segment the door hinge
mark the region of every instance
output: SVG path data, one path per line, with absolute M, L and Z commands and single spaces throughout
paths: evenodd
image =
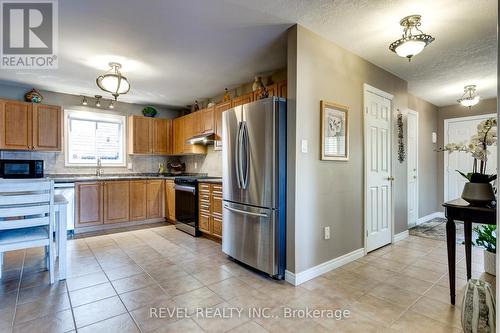
M 366 230 L 366 237 L 368 237 L 368 230 Z

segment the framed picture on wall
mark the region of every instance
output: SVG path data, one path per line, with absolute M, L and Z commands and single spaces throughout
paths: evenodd
M 347 161 L 349 158 L 349 135 L 348 108 L 349 107 L 334 103 L 325 101 L 320 101 L 321 117 L 321 160 L 328 160 Z

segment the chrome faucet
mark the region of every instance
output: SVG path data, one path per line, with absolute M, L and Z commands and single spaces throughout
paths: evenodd
M 101 158 L 99 157 L 98 156 L 97 161 L 96 176 L 100 177 L 101 176 L 103 175 L 103 172 Z

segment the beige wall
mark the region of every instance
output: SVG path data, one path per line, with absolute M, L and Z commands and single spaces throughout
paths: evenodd
M 394 95 L 393 108 L 404 110 L 408 107 L 407 82 L 368 62 L 305 28 L 299 26 L 291 28 L 288 47 L 289 119 L 289 178 L 294 177 L 288 184 L 288 226 L 294 224 L 294 230 L 288 230 L 288 244 L 287 269 L 293 272 L 299 272 L 363 247 L 363 110 L 363 83 L 368 84 Z M 349 107 L 350 135 L 350 160 L 346 162 L 319 161 L 320 137 L 320 100 L 332 101 Z M 395 234 L 406 230 L 406 164 L 394 163 L 393 172 L 396 178 L 394 194 L 395 212 Z M 301 153 L 300 143 L 303 138 L 309 141 L 309 154 Z M 323 240 L 323 229 L 326 225 L 331 227 L 331 240 Z
M 497 98 L 492 98 L 490 99 L 482 100 L 476 105 L 471 108 L 464 107 L 457 103 L 449 106 L 440 107 L 438 111 L 438 147 L 442 147 L 444 144 L 444 120 L 448 119 L 471 116 L 487 114 L 495 114 L 497 111 Z M 441 204 L 444 199 L 444 156 L 441 152 L 438 156 L 438 199 Z M 442 211 L 441 206 L 438 211 Z
M 419 195 L 419 207 L 418 217 L 422 217 L 440 211 L 441 201 L 439 200 L 437 188 L 439 168 L 438 165 L 438 158 L 441 154 L 436 152 L 437 144 L 432 143 L 432 133 L 438 131 L 438 107 L 415 96 L 408 94 L 408 107 L 412 110 L 417 111 L 419 120 L 418 129 L 418 147 Z

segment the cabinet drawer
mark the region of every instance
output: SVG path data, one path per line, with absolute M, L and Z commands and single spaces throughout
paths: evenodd
M 211 214 L 211 205 L 208 203 L 200 202 L 199 207 L 200 212 L 202 211 L 207 213 L 205 214 Z
M 203 193 L 199 193 L 199 200 L 201 205 L 201 202 L 205 202 L 210 203 L 210 195 L 208 194 Z
M 215 194 L 212 198 L 212 211 L 214 216 L 217 216 L 222 217 L 222 197 L 220 196 L 215 196 Z
M 212 219 L 212 231 L 213 235 L 218 237 L 222 237 L 222 221 L 220 218 L 214 217 Z
M 208 215 L 202 214 L 200 211 L 199 218 L 199 229 L 202 231 L 206 233 L 210 233 L 210 218 Z
M 210 184 L 203 183 L 199 183 L 199 191 L 202 192 L 208 192 L 209 194 L 210 190 Z
M 222 195 L 222 185 L 218 184 L 212 184 L 211 190 L 213 194 L 218 194 Z

